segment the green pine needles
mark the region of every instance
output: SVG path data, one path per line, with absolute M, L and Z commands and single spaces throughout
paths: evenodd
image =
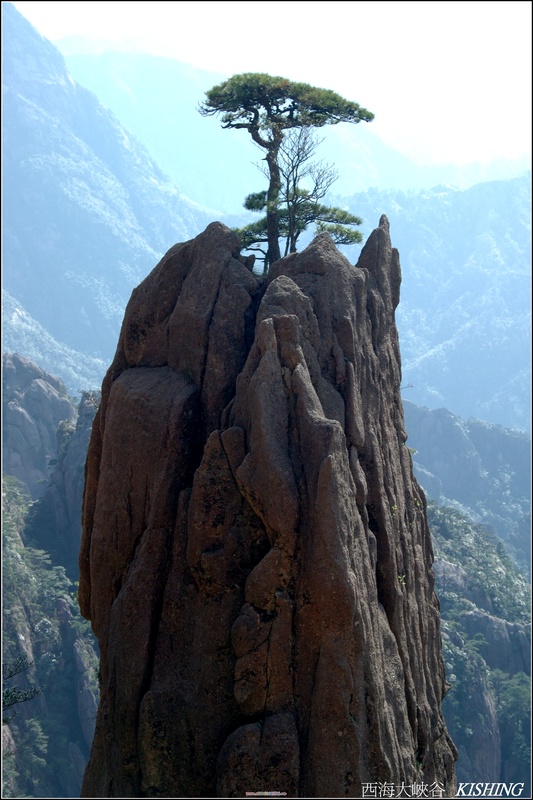
M 244 248 L 261 253 L 265 274 L 272 263 L 281 257 L 280 239 L 284 240 L 284 255 L 296 251 L 297 238 L 314 222 L 317 232 L 327 231 L 339 245 L 361 242 L 361 233 L 351 228 L 362 223 L 361 219 L 340 208 L 329 207 L 320 202 L 338 176 L 332 166 L 310 160 L 320 142 L 314 135 L 314 129 L 342 122 L 356 123 L 372 120 L 374 115 L 354 102 L 349 101 L 332 91 L 260 73 L 246 73 L 233 77 L 208 91 L 199 111 L 204 116 L 220 114 L 223 128 L 246 128 L 258 147 L 266 151 L 260 170 L 268 180 L 267 190 L 248 195 L 244 204 L 247 209 L 265 214 L 259 220 L 238 230 Z

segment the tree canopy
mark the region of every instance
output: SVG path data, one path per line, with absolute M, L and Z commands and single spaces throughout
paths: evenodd
M 284 223 L 280 209 L 280 195 L 282 190 L 283 176 L 280 166 L 280 153 L 287 131 L 296 128 L 317 128 L 343 122 L 356 123 L 373 120 L 374 114 L 356 103 L 345 99 L 333 91 L 314 87 L 306 83 L 294 82 L 284 78 L 260 73 L 244 73 L 233 77 L 206 92 L 206 98 L 199 108 L 200 113 L 205 116 L 220 114 L 223 128 L 247 129 L 256 144 L 267 152 L 265 158 L 269 183 L 264 199 L 264 233 L 268 247 L 265 258 L 265 268 L 281 257 L 279 239 Z M 340 220 L 332 219 L 332 224 L 343 224 Z M 307 198 L 300 196 L 301 205 L 305 204 Z M 293 204 L 293 212 L 298 204 Z
M 14 662 L 2 664 L 2 678 L 3 682 L 2 697 L 2 724 L 8 724 L 11 720 L 13 716 L 7 716 L 5 712 L 12 707 L 20 703 L 28 701 L 41 693 L 41 688 L 33 686 L 29 688 L 21 688 L 16 685 L 8 685 L 8 681 L 28 669 L 32 664 L 26 656 L 19 656 Z
M 316 127 L 343 122 L 357 123 L 361 121 L 371 121 L 375 115 L 354 102 L 346 100 L 333 91 L 314 87 L 305 83 L 293 82 L 281 77 L 275 77 L 261 73 L 244 73 L 233 77 L 206 92 L 206 100 L 200 105 L 200 112 L 204 115 L 222 114 L 222 127 L 246 128 L 261 147 L 266 147 L 279 131 L 297 127 Z

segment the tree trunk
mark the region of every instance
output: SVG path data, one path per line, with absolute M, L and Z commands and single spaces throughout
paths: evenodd
M 275 141 L 267 153 L 266 159 L 269 171 L 270 180 L 267 195 L 266 215 L 267 220 L 268 254 L 269 266 L 273 263 L 281 258 L 279 243 L 279 216 L 278 209 L 281 186 L 281 176 L 278 161 L 278 154 L 279 146 Z
M 270 131 L 272 139 L 264 139 L 261 135 L 258 125 L 255 123 L 248 128 L 253 140 L 261 147 L 267 150 L 265 159 L 267 163 L 269 172 L 269 184 L 267 195 L 266 211 L 268 248 L 264 266 L 264 275 L 268 272 L 270 265 L 281 258 L 279 243 L 279 197 L 281 190 L 281 173 L 278 161 L 280 147 L 284 138 L 283 131 L 274 125 Z

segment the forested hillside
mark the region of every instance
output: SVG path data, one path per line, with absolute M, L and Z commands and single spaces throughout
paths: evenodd
M 33 685 L 41 690 L 35 698 L 14 706 L 4 716 L 7 722 L 3 727 L 3 797 L 74 797 L 79 795 L 79 789 L 93 734 L 98 696 L 98 658 L 90 626 L 79 614 L 75 584 L 68 578 L 61 561 L 53 561 L 45 550 L 35 546 L 26 533 L 26 521 L 30 503 L 23 484 L 4 474 L 2 495 L 3 507 L 2 570 L 3 586 L 3 672 L 22 658 L 30 667 L 3 684 L 3 690 L 15 686 L 23 690 Z
M 531 658 L 530 585 L 516 569 L 500 540 L 481 526 L 473 524 L 456 510 L 430 504 L 428 516 L 434 542 L 436 586 L 440 600 L 445 661 L 450 688 L 443 704 L 446 721 L 459 752 L 457 767 L 458 779 L 464 781 L 526 781 L 524 796 L 530 792 L 531 710 Z

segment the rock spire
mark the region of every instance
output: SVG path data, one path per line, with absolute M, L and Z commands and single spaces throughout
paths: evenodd
M 399 257 L 391 245 L 387 218 L 382 216 L 354 267 L 339 253 L 328 234 L 319 234 L 304 251 L 279 260 L 263 282 L 240 256 L 237 235 L 215 222 L 194 240 L 174 246 L 131 296 L 114 360 L 106 376 L 87 457 L 79 602 L 99 641 L 101 653 L 101 700 L 91 758 L 85 774 L 83 797 L 239 797 L 254 791 L 286 792 L 291 797 L 361 797 L 364 783 L 439 785 L 443 796 L 454 796 L 454 748 L 440 713 L 445 681 L 425 498 L 413 476 L 400 395 L 400 354 L 394 317 L 401 281 Z

